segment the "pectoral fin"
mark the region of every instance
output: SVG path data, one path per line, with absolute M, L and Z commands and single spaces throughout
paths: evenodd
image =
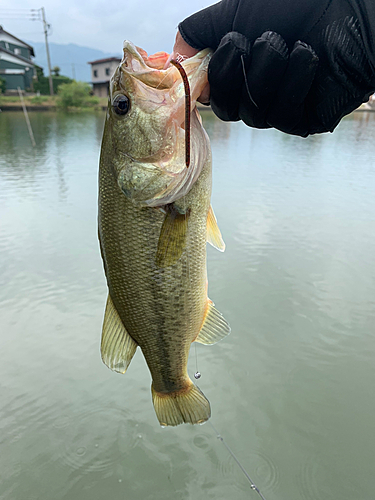
M 104 317 L 102 333 L 101 350 L 102 359 L 106 366 L 112 370 L 121 373 L 125 373 L 135 353 L 137 346 L 137 344 L 127 332 L 113 303 L 109 294 Z
M 173 204 L 166 207 L 166 215 L 160 232 L 156 257 L 156 265 L 161 268 L 167 267 L 175 263 L 181 256 L 186 244 L 186 237 L 190 210 L 185 213 L 181 213 Z
M 214 344 L 222 339 L 229 334 L 231 330 L 229 325 L 223 316 L 215 307 L 213 302 L 208 299 L 207 310 L 203 325 L 195 341 L 204 344 L 209 345 Z
M 220 230 L 218 226 L 216 218 L 211 205 L 210 206 L 207 218 L 207 240 L 211 245 L 217 249 L 222 252 L 225 250 L 225 244 L 222 237 Z

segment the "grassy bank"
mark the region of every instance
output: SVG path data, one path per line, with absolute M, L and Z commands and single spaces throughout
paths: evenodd
M 53 111 L 61 109 L 57 103 L 58 95 L 51 96 L 41 95 L 42 96 L 32 95 L 26 95 L 24 98 L 25 103 L 29 111 Z M 8 96 L 0 94 L 0 111 L 22 111 L 22 105 L 19 96 Z M 77 106 L 68 108 L 69 111 L 84 111 L 91 110 L 97 111 L 106 110 L 108 103 L 108 97 L 102 97 L 100 98 L 96 98 L 96 103 L 89 106 Z M 368 103 L 362 104 L 356 111 L 375 111 L 375 101 L 373 100 Z M 211 109 L 210 106 L 204 106 L 197 102 L 198 111 L 207 111 Z
M 47 111 L 49 110 L 53 111 L 59 109 L 56 102 L 57 96 L 24 96 L 25 103 L 29 111 Z M 18 96 L 6 96 L 0 95 L 0 109 L 3 111 L 22 111 L 22 106 Z M 89 108 L 85 107 L 69 108 L 73 111 L 93 110 L 97 111 L 106 109 L 108 104 L 108 97 L 102 97 L 98 99 L 98 103 Z M 207 111 L 211 109 L 210 107 L 204 106 L 199 103 L 196 105 L 200 111 Z
M 57 104 L 57 100 L 58 96 L 46 96 L 28 95 L 23 97 L 28 110 L 54 110 L 59 109 Z M 2 111 L 13 110 L 22 110 L 22 107 L 20 99 L 18 96 L 10 96 L 0 95 L 0 108 Z M 96 110 L 101 110 L 107 106 L 107 98 L 98 98 L 98 102 L 94 105 L 89 107 L 76 107 L 75 110 L 81 110 L 85 109 Z

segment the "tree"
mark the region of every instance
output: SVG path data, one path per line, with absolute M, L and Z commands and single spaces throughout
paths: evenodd
M 6 89 L 6 83 L 5 79 L 0 77 L 0 94 L 3 93 L 5 93 Z
M 56 66 L 52 68 L 52 72 L 56 77 L 60 76 L 60 74 L 61 68 L 58 66 Z
M 64 83 L 59 86 L 58 90 L 58 94 L 57 105 L 62 108 L 68 109 L 69 108 L 86 107 L 95 106 L 98 102 L 98 98 L 91 95 L 91 88 L 89 84 L 84 82 L 77 81 L 73 81 L 70 83 Z
M 37 77 L 37 80 L 39 80 L 39 78 L 44 77 L 44 71 L 42 67 L 37 65 L 35 65 Z
M 38 81 L 34 83 L 34 88 L 35 92 L 40 92 L 40 94 L 45 95 L 49 95 L 50 92 L 49 87 L 49 79 L 48 77 L 40 76 L 42 77 L 38 77 Z M 60 85 L 64 83 L 69 83 L 73 80 L 69 78 L 64 76 L 54 76 L 52 77 L 54 93 L 56 94 L 59 86 Z

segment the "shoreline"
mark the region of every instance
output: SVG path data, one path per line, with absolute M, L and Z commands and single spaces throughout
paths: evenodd
M 35 111 L 55 111 L 59 110 L 60 111 L 56 105 L 29 105 L 25 104 L 28 112 Z M 22 105 L 13 103 L 9 104 L 4 104 L 6 105 L 0 103 L 0 112 L 13 111 L 23 111 Z M 90 107 L 72 108 L 72 110 L 76 109 L 78 110 L 107 111 L 107 105 L 98 105 L 100 106 Z M 206 106 L 198 104 L 197 108 L 201 111 L 211 110 L 211 106 Z
M 59 111 L 58 107 L 54 104 L 32 105 L 26 103 L 27 111 L 29 112 L 36 111 L 40 112 L 51 111 Z M 1 104 L 1 97 L 0 99 L 0 113 L 10 111 L 8 112 L 17 111 L 23 111 L 22 105 L 17 103 Z M 352 112 L 375 112 L 375 104 L 365 103 L 358 108 Z M 94 107 L 76 108 L 72 108 L 71 111 L 77 110 L 78 111 L 86 110 L 97 111 L 106 111 L 108 105 L 99 105 Z M 198 103 L 197 107 L 199 111 L 211 111 L 211 106 L 206 106 Z

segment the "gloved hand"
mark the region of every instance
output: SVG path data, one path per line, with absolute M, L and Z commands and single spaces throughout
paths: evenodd
M 221 120 L 234 121 L 241 119 L 248 125 L 259 128 L 274 127 L 285 132 L 305 137 L 310 134 L 333 131 L 343 116 L 357 108 L 362 102 L 366 102 L 375 89 L 375 60 L 371 32 L 371 27 L 375 25 L 375 9 L 373 0 L 331 0 L 300 0 L 297 9 L 293 0 L 271 0 L 266 3 L 262 0 L 223 0 L 218 3 L 191 16 L 179 25 L 179 31 L 185 44 L 196 50 L 209 46 L 215 50 L 209 67 L 210 101 L 213 110 Z M 369 13 L 369 17 L 364 17 L 363 12 Z

